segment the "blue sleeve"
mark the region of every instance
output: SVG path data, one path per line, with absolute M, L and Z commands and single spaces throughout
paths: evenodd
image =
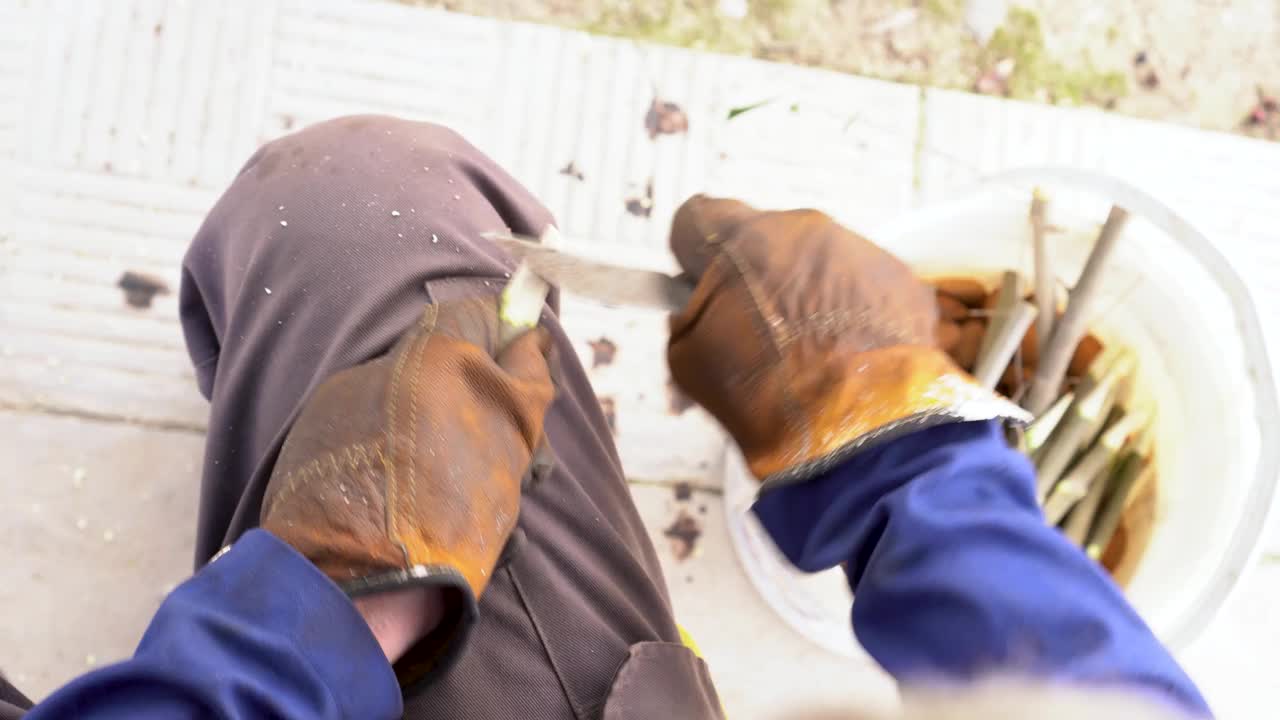
M 843 563 L 855 596 L 851 621 L 860 644 L 900 682 L 963 681 L 995 673 L 1049 678 L 1076 683 L 1127 685 L 1149 692 L 1199 716 L 1211 714 L 1196 688 L 1124 598 L 1107 574 L 1056 530 L 1046 525 L 1034 493 L 1034 469 L 1024 456 L 1008 447 L 996 422 L 950 424 L 923 430 L 860 453 L 816 481 L 779 488 L 762 495 L 753 509 L 784 555 L 802 571 L 819 571 Z
M 253 530 L 241 538 L 230 550 L 173 591 L 158 609 L 133 658 L 84 675 L 59 690 L 30 711 L 24 720 L 79 718 L 85 720 L 201 718 L 240 719 L 280 719 L 399 718 L 402 711 L 401 693 L 391 667 L 365 622 L 344 593 L 300 554 L 264 530 Z

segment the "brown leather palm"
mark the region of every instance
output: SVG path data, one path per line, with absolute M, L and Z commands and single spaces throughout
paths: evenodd
M 383 357 L 334 374 L 318 387 L 289 433 L 266 490 L 261 525 L 300 551 L 352 596 L 421 585 L 445 588 L 449 608 L 445 622 L 395 664 L 402 686 L 414 685 L 455 657 L 476 617 L 476 603 L 517 520 L 522 480 L 543 437 L 543 419 L 555 393 L 545 355 L 548 344 L 541 330 L 524 334 L 499 352 L 496 347 L 499 327 L 496 298 L 486 297 L 427 307 L 417 324 Z
M 670 246 L 684 270 L 699 281 L 686 308 L 672 316 L 668 360 L 674 381 L 723 424 L 742 450 L 753 473 L 769 487 L 812 477 L 866 446 L 926 426 L 954 421 L 1005 418 L 1025 421 L 1024 412 L 981 387 L 935 346 L 936 295 L 895 257 L 817 211 L 760 212 L 740 202 L 694 196 L 675 213 Z

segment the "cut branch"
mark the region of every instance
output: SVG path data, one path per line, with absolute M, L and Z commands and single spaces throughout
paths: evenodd
M 1098 440 L 1053 489 L 1045 503 L 1045 515 L 1050 524 L 1057 525 L 1076 502 L 1094 495 L 1094 486 L 1106 476 L 1115 459 L 1125 447 L 1133 434 L 1144 429 L 1149 420 L 1149 415 L 1143 411 L 1128 413 L 1119 410 L 1119 418 L 1110 424 Z M 1090 521 L 1097 507 L 1096 499 L 1092 508 L 1087 511 Z M 1075 542 L 1081 546 L 1085 539 L 1083 533 Z M 1076 515 L 1084 508 L 1083 504 L 1077 508 Z
M 1035 282 L 1035 298 L 1038 314 L 1036 323 L 1038 351 L 1037 357 L 1042 358 L 1046 356 L 1047 347 L 1052 335 L 1056 312 L 1054 280 L 1046 242 L 1046 212 L 1047 198 L 1037 187 L 1033 192 L 1029 215 L 1033 238 Z
M 1086 554 L 1096 561 L 1102 557 L 1116 530 L 1130 494 L 1133 489 L 1152 466 L 1142 451 L 1134 451 L 1126 454 L 1118 466 L 1111 483 L 1111 490 L 1105 499 L 1089 532 L 1085 548 Z
M 1037 490 L 1039 498 L 1044 502 L 1075 454 L 1098 434 L 1116 401 L 1116 386 L 1132 371 L 1134 364 L 1133 355 L 1126 353 L 1115 360 L 1096 384 L 1082 394 L 1068 410 L 1066 416 L 1045 447 L 1038 462 L 1038 475 Z
M 1119 206 L 1113 206 L 1075 286 L 1069 294 L 1068 302 L 1062 318 L 1056 322 L 1052 335 L 1039 361 L 1034 379 L 1024 405 L 1033 415 L 1038 415 L 1050 406 L 1057 395 L 1074 351 L 1087 329 L 1090 313 L 1100 287 L 1102 270 L 1113 251 L 1120 233 L 1128 219 L 1128 212 Z
M 988 320 L 987 330 L 980 343 L 977 357 L 981 358 L 989 353 L 990 348 L 1000 334 L 1003 327 L 1021 300 L 1022 288 L 1021 277 L 1015 271 L 1006 271 L 1003 275 L 1000 289 Z
M 974 372 L 974 376 L 982 386 L 988 389 L 994 389 L 1018 348 L 1037 313 L 1035 306 L 1025 302 L 1019 302 L 998 326 L 995 322 L 986 334 L 992 340 L 979 355 Z
M 1039 416 L 1026 428 L 1025 437 L 1026 452 L 1030 454 L 1038 451 L 1045 444 L 1059 424 L 1075 397 L 1074 393 L 1068 392 L 1063 395 L 1044 413 Z

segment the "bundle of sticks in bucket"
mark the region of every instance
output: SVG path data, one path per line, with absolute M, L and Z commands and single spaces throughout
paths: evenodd
M 1129 216 L 1124 209 L 1113 205 L 1075 285 L 1061 303 L 1047 245 L 1051 230 L 1046 221 L 1047 198 L 1038 189 L 1031 199 L 1029 217 L 1034 253 L 1034 284 L 1029 291 L 1020 273 L 1006 271 L 994 292 L 973 277 L 950 277 L 935 279 L 940 315 L 938 340 L 954 359 L 987 387 L 1000 390 L 1033 414 L 1035 421 L 1010 439 L 1036 463 L 1038 480 L 1037 491 L 1048 522 L 1059 527 L 1094 559 L 1100 560 L 1116 532 L 1127 502 L 1136 487 L 1148 481 L 1152 468 L 1151 409 L 1136 402 L 1132 390 L 1137 358 L 1124 347 L 1103 347 L 1087 326 L 1097 309 L 1102 274 Z

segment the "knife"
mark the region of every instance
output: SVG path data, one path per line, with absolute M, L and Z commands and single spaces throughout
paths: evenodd
M 530 237 L 501 232 L 486 232 L 481 236 L 494 241 L 548 282 L 572 293 L 608 304 L 638 306 L 673 311 L 683 309 L 691 296 L 694 284 L 687 276 L 672 276 L 664 273 L 621 266 L 582 257 L 547 246 Z

